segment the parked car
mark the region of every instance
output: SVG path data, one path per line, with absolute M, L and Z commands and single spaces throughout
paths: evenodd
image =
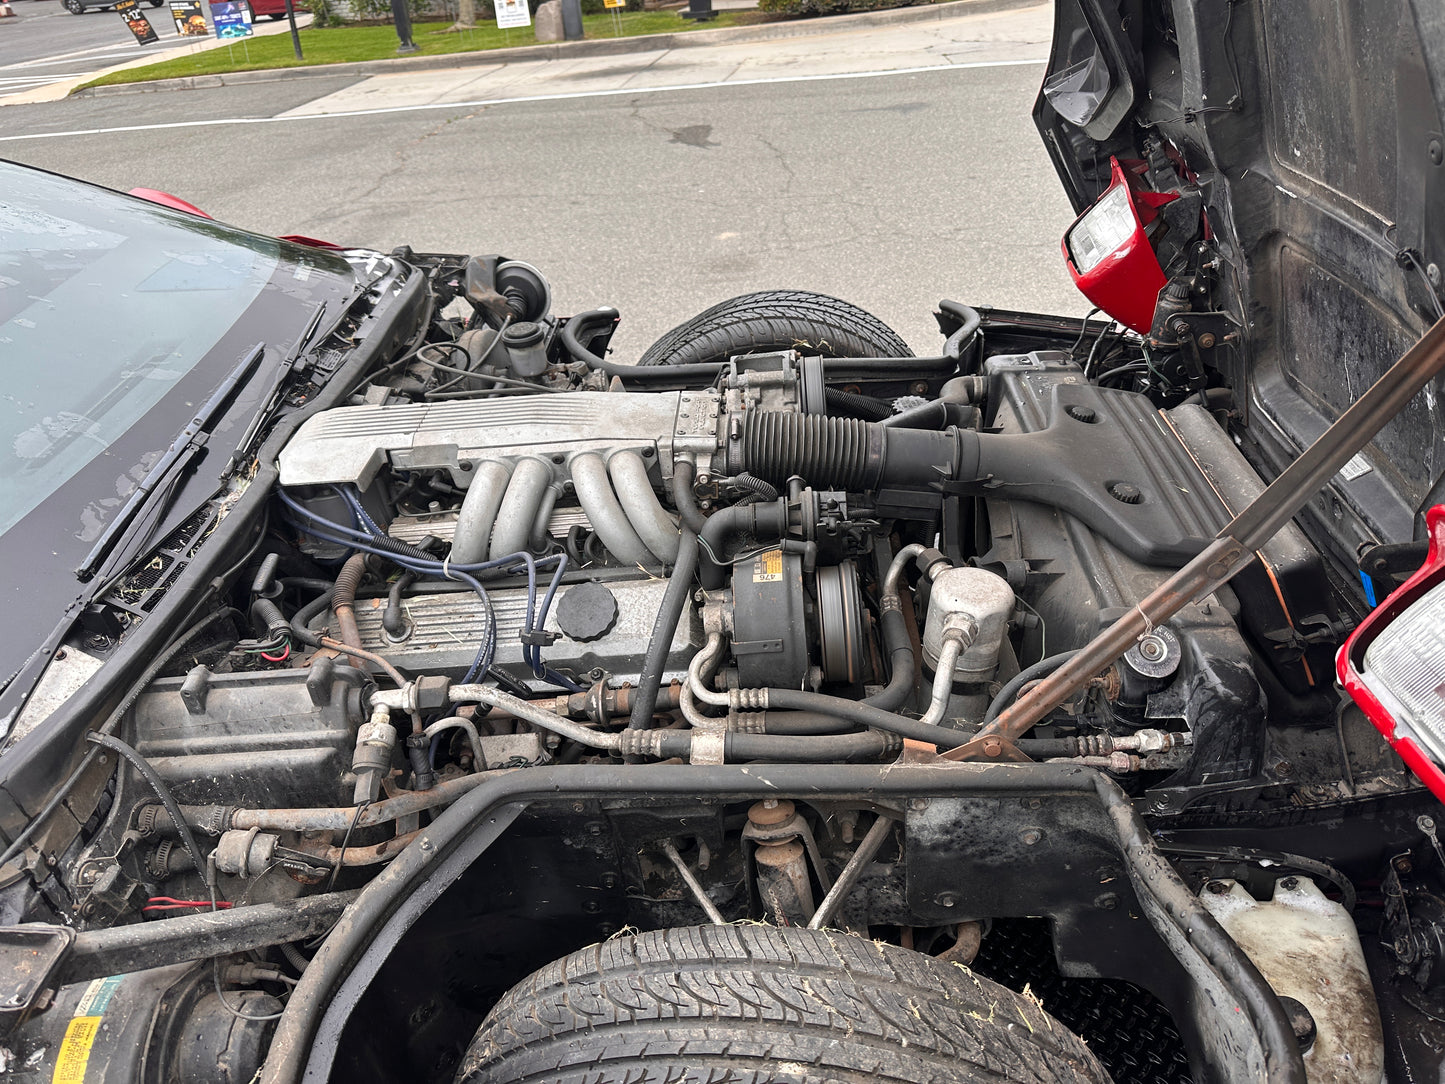
M 138 199 L 15 165 L 0 164 L 0 341 L 12 363 L 0 415 L 0 553 L 8 632 L 0 640 L 0 878 L 3 1065 L 19 1081 L 305 1081 L 1399 1081 L 1440 1078 L 1445 1047 L 1445 848 L 1441 848 L 1445 418 L 1441 412 L 1445 39 L 1428 4 L 1234 5 L 1057 0 L 1055 44 L 1034 117 L 1078 212 L 1061 254 L 1103 319 L 938 305 L 942 347 L 919 357 L 876 316 L 817 293 L 769 290 L 728 299 L 675 327 L 634 363 L 608 355 L 618 311 L 554 314 L 546 274 L 515 256 L 372 251 L 244 233 L 160 192 Z
M 108 2 L 96 2 L 96 0 L 62 0 L 65 10 L 74 15 L 83 14 L 87 9 L 107 10 L 115 7 L 115 0 L 108 0 Z M 160 7 L 165 0 L 146 0 L 151 7 Z

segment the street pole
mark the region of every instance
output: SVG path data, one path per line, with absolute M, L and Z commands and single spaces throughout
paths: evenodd
M 297 60 L 304 60 L 295 17 L 294 0 L 286 0 L 286 12 L 292 40 L 294 53 Z

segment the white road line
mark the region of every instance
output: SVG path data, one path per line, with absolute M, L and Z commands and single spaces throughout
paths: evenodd
M 234 126 L 337 119 L 488 106 L 623 96 L 756 85 L 858 79 L 974 69 L 1045 64 L 1046 58 L 984 61 L 846 73 L 802 75 L 603 90 L 423 104 L 337 112 L 250 118 L 226 118 L 0 136 L 0 142 L 218 126 Z

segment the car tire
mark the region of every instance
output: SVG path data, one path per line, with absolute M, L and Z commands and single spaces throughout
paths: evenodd
M 285 12 L 281 13 L 269 13 L 267 17 L 274 21 L 280 21 L 286 17 Z
M 732 355 L 794 349 L 828 357 L 912 357 L 913 353 L 897 333 L 869 312 L 840 299 L 810 292 L 774 290 L 741 295 L 719 303 L 669 331 L 648 348 L 638 363 L 644 365 L 670 365 L 725 362 Z
M 480 1027 L 457 1072 L 457 1084 L 578 1084 L 603 1081 L 734 1081 L 755 1084 L 972 1084 L 999 1082 L 1101 1084 L 1111 1079 L 1083 1042 L 1031 1000 L 957 966 L 915 952 L 842 933 L 761 926 L 702 926 L 624 936 L 581 950 L 536 972 L 504 995 Z
M 70 14 L 77 15 L 83 14 L 85 9 L 81 0 L 63 0 L 63 6 Z

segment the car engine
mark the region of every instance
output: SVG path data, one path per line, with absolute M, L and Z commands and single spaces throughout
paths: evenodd
M 659 344 L 694 354 L 635 366 L 607 360 L 615 310 L 555 317 L 546 278 L 525 262 L 401 253 L 391 258 L 425 280 L 431 317 L 342 400 L 310 413 L 280 446 L 264 520 L 224 581 L 227 610 L 167 655 L 122 711 L 118 734 L 147 769 L 119 772 L 52 866 L 48 902 L 85 932 L 180 927 L 225 902 L 227 916 L 265 905 L 292 909 L 213 979 L 243 1010 L 226 1016 L 190 971 L 190 1021 L 248 1080 L 315 948 L 305 939 L 336 919 L 303 906 L 393 878 L 483 789 L 551 779 L 511 832 L 434 892 L 429 933 L 405 932 L 373 989 L 342 1031 L 335 1079 L 450 1079 L 477 1024 L 524 972 L 609 934 L 728 922 L 846 930 L 966 966 L 1025 916 L 1048 915 L 1063 975 L 1127 979 L 1198 1065 L 1210 1040 L 1185 1016 L 1199 981 L 1137 949 L 1141 939 L 1161 952 L 1107 822 L 1092 811 L 1095 775 L 1143 816 L 1190 890 L 1233 885 L 1247 911 L 1287 872 L 1335 919 L 1355 891 L 1307 833 L 1366 807 L 1410 838 L 1418 788 L 1339 701 L 1331 685 L 1333 651 L 1359 614 L 1342 575 L 1297 525 L 1286 526 L 1231 582 L 1154 627 L 991 764 L 930 767 L 935 754 L 968 744 L 1013 701 L 1159 588 L 1265 487 L 1229 434 L 1240 413 L 1227 387 L 1182 388 L 1155 380 L 1142 339 L 1083 322 L 941 303 L 939 356 L 845 354 L 802 324 L 771 340 L 708 339 L 763 307 L 830 308 L 837 333 L 871 328 L 867 314 L 816 295 L 751 295 L 700 315 Z M 165 577 L 152 562 L 112 592 L 120 628 L 140 622 Z M 138 1019 L 175 988 L 144 970 L 121 977 Z M 888 783 L 955 774 L 984 788 L 952 798 Z M 1357 1059 L 1379 1079 L 1379 1023 L 1354 1021 Z M 1025 762 L 1057 772 L 1014 793 L 988 781 Z M 1352 991 L 1368 981 L 1358 940 L 1331 980 Z M 1311 1003 L 1319 1034 L 1342 1035 L 1337 1012 Z M 795 765 L 819 765 L 806 794 L 783 781 Z M 209 528 L 200 520 L 161 551 L 179 555 Z M 37 1022 L 21 1056 L 57 1035 Z M 1246 818 L 1261 831 L 1247 843 L 1228 831 Z M 1362 842 L 1354 852 L 1366 877 L 1378 857 Z

